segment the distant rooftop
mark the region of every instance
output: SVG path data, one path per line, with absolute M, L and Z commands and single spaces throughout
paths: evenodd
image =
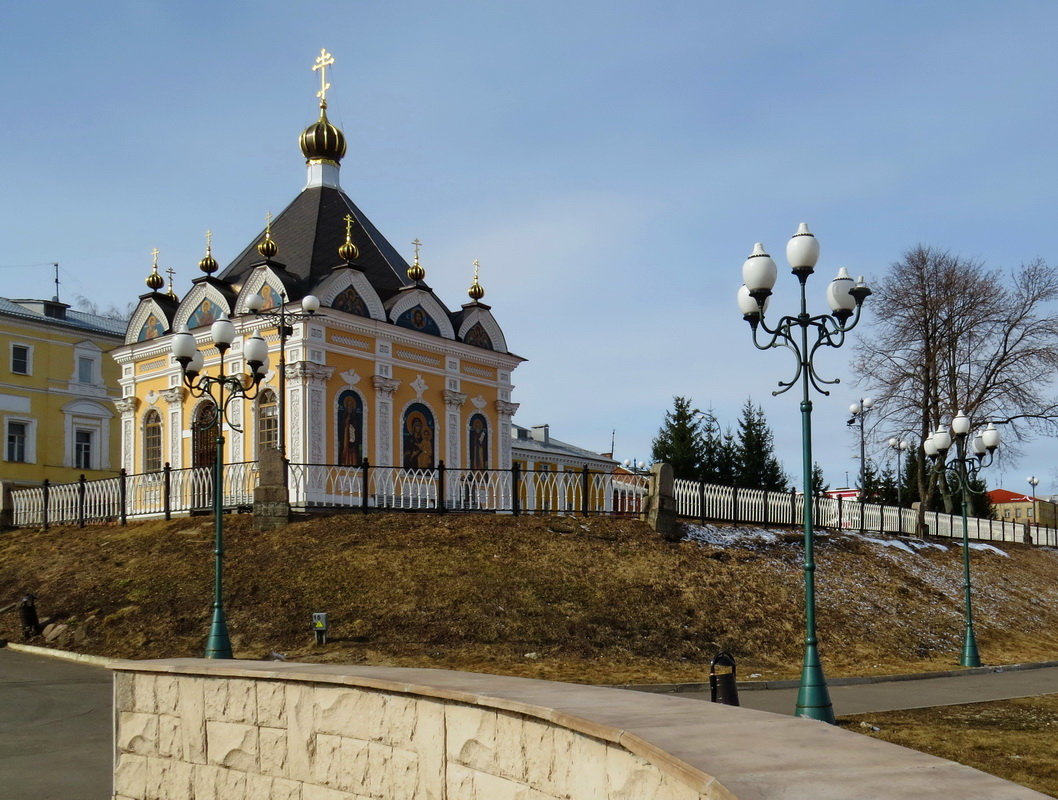
M 61 327 L 76 329 L 113 336 L 123 337 L 127 326 L 127 321 L 74 310 L 69 305 L 56 300 L 22 299 L 10 299 L 0 297 L 0 315 L 15 317 L 43 322 Z
M 590 460 L 598 462 L 618 463 L 607 455 L 588 450 L 557 439 L 550 435 L 549 425 L 534 426 L 532 429 L 512 424 L 512 436 L 515 447 L 524 452 L 535 452 L 579 460 Z

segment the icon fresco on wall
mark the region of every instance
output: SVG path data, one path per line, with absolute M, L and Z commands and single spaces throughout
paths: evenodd
M 425 311 L 421 305 L 417 305 L 400 314 L 396 322 L 398 326 L 418 331 L 437 336 L 441 335 L 437 324 L 429 314 Z
M 469 432 L 468 447 L 469 465 L 471 469 L 478 470 L 488 469 L 488 422 L 483 414 L 475 414 L 470 417 L 468 428 Z
M 406 410 L 402 427 L 402 437 L 403 467 L 410 469 L 428 469 L 434 467 L 434 419 L 429 409 L 421 403 L 413 403 Z
M 137 341 L 146 341 L 164 335 L 166 328 L 156 314 L 151 313 L 141 328 L 138 337 Z
M 361 399 L 355 392 L 346 390 L 338 396 L 337 407 L 338 451 L 338 464 L 349 466 L 358 466 L 362 463 L 363 443 L 362 437 L 363 431 L 363 404 Z
M 262 286 L 259 293 L 263 300 L 263 302 L 260 310 L 267 310 L 275 308 L 279 305 L 279 301 L 280 293 L 269 284 L 265 282 Z
M 207 298 L 202 301 L 192 314 L 188 317 L 187 326 L 190 329 L 212 324 L 218 317 L 222 309 L 215 303 L 211 300 Z
M 349 313 L 365 317 L 370 316 L 365 302 L 353 286 L 349 286 L 335 297 L 334 301 L 330 304 L 332 308 Z
M 473 346 L 485 349 L 492 350 L 493 346 L 490 338 L 483 326 L 479 323 L 475 323 L 467 332 L 464 338 L 465 342 Z

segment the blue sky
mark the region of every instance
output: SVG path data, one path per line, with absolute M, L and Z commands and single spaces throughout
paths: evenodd
M 1054 133 L 1058 6 L 1035 2 L 854 3 L 560 2 L 154 2 L 8 4 L 0 14 L 0 72 L 3 88 L 0 296 L 51 296 L 51 261 L 61 263 L 62 296 L 123 305 L 142 293 L 153 246 L 186 291 L 210 227 L 218 260 L 225 265 L 302 187 L 305 173 L 295 137 L 315 116 L 316 75 L 309 69 L 322 46 L 334 55 L 328 113 L 349 138 L 341 184 L 406 257 L 421 237 L 428 282 L 452 308 L 465 301 L 473 259 L 480 259 L 487 296 L 513 350 L 531 360 L 516 372 L 519 424 L 551 423 L 554 436 L 606 451 L 614 428 L 618 458 L 644 458 L 673 394 L 687 395 L 731 425 L 747 396 L 764 406 L 789 473 L 800 475 L 798 398 L 769 396 L 777 381 L 789 377 L 789 355 L 755 352 L 734 304 L 742 260 L 759 240 L 778 258 L 798 222 L 807 221 L 823 245 L 819 271 L 808 287 L 820 312 L 827 282 L 841 265 L 876 281 L 905 249 L 922 242 L 1003 268 L 1058 255 L 1051 176 L 1058 170 Z M 857 471 L 856 445 L 845 426 L 847 407 L 862 391 L 847 381 L 852 348 L 822 354 L 818 367 L 844 383 L 815 402 L 816 455 L 835 486 Z M 1028 446 L 989 481 L 1018 491 L 1031 471 L 1043 478 L 1039 491 L 1058 491 L 1048 440 Z M 795 312 L 795 281 L 782 273 L 772 310 Z

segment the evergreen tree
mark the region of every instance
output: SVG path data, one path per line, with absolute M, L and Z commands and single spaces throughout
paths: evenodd
M 823 469 L 819 463 L 815 462 L 813 466 L 811 478 L 811 492 L 813 496 L 817 496 L 825 494 L 830 489 L 829 485 L 825 480 Z
M 755 407 L 748 398 L 742 409 L 738 425 L 737 443 L 738 469 L 735 482 L 735 486 L 781 491 L 786 491 L 789 485 L 789 481 L 774 451 L 774 437 L 769 427 L 762 406 Z
M 889 506 L 897 505 L 897 484 L 896 475 L 892 464 L 887 464 L 878 477 L 878 489 L 876 499 L 872 501 Z
M 705 416 L 703 422 L 703 455 L 699 479 L 704 482 L 717 485 L 732 486 L 737 470 L 737 458 L 734 436 L 729 430 L 725 435 L 721 430 L 719 423 L 711 409 Z
M 690 398 L 675 396 L 673 400 L 673 410 L 665 413 L 664 423 L 652 443 L 652 457 L 655 462 L 661 461 L 671 465 L 675 478 L 695 480 L 699 478 L 705 453 L 705 444 L 703 439 L 701 413 L 692 407 Z

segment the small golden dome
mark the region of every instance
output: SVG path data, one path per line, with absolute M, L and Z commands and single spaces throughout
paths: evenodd
M 211 249 L 207 248 L 206 254 L 200 261 L 198 265 L 200 270 L 205 274 L 209 275 L 217 271 L 219 267 L 218 263 L 211 253 Z
M 421 265 L 419 259 L 419 250 L 422 245 L 421 241 L 416 238 L 412 243 L 415 248 L 415 254 L 413 264 L 408 268 L 407 273 L 410 280 L 417 282 L 423 280 L 426 274 L 425 270 Z
M 468 290 L 468 294 L 474 302 L 480 301 L 485 294 L 485 290 L 481 285 L 479 281 L 479 262 L 476 258 L 473 262 L 474 270 L 474 274 L 473 281 Z
M 270 233 L 266 231 L 265 238 L 257 245 L 257 249 L 260 255 L 266 259 L 272 259 L 278 252 L 278 247 L 271 237 Z
M 157 291 L 164 286 L 164 280 L 158 272 L 157 269 L 157 265 L 155 265 L 154 269 L 145 280 L 146 285 L 153 291 Z
M 330 123 L 326 115 L 326 104 L 321 102 L 320 118 L 302 132 L 299 138 L 300 147 L 307 160 L 311 161 L 320 160 L 329 161 L 337 164 L 346 155 L 346 142 L 343 132 L 336 126 Z
M 338 249 L 339 254 L 342 259 L 349 262 L 356 260 L 359 255 L 359 250 L 351 240 L 347 239 Z

